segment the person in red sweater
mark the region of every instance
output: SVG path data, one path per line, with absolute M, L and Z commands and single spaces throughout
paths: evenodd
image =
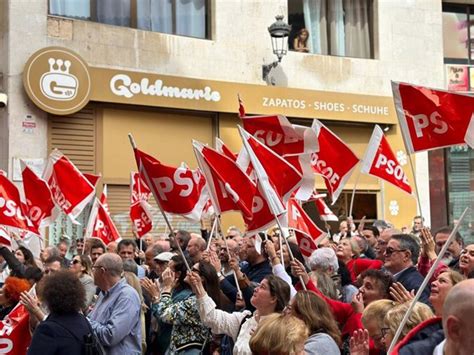
M 355 283 L 359 274 L 368 269 L 379 269 L 383 266 L 383 262 L 380 260 L 364 259 L 359 257 L 360 255 L 360 250 L 358 245 L 353 238 L 343 238 L 338 245 L 336 250 L 336 254 L 339 260 L 345 263 L 351 274 L 351 280 Z

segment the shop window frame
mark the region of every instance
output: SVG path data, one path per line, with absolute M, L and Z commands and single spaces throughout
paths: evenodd
M 459 13 L 467 15 L 467 19 L 468 25 L 471 20 L 471 17 L 474 25 L 474 4 L 449 3 L 443 2 L 442 5 L 442 13 Z M 474 65 L 474 38 L 471 37 L 471 25 L 467 26 L 467 37 L 469 38 L 468 45 L 466 49 L 467 53 L 467 59 L 445 57 L 443 52 L 444 64 L 457 64 Z

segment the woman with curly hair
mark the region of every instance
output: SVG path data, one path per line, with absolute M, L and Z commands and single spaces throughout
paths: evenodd
M 0 320 L 3 320 L 17 304 L 20 299 L 20 294 L 24 291 L 29 290 L 30 286 L 27 280 L 11 276 L 6 278 L 5 282 L 3 286 L 0 290 Z
M 61 270 L 47 276 L 41 281 L 42 285 L 40 297 L 50 311 L 50 313 L 46 320 L 40 323 L 36 328 L 27 354 L 31 355 L 36 354 L 58 354 L 79 355 L 85 352 L 84 337 L 91 333 L 91 328 L 86 318 L 80 314 L 81 309 L 84 305 L 85 299 L 85 292 L 84 288 L 76 275 L 68 270 Z

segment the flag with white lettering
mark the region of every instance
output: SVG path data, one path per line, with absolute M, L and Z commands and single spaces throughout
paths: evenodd
M 70 217 L 73 222 L 78 223 L 76 219 L 87 205 L 88 203 L 92 201 L 95 195 L 95 188 L 90 182 L 69 159 L 58 150 L 56 149 L 50 154 L 44 174 L 44 179 L 48 184 L 52 193 L 53 199 L 55 203 L 64 213 Z
M 107 189 L 105 184 L 104 190 L 99 200 L 96 198 L 89 217 L 89 222 L 86 231 L 86 238 L 96 238 L 100 239 L 107 245 L 113 241 L 117 241 L 121 239 L 120 235 L 112 219 L 108 210 L 107 193 Z
M 4 319 L 0 321 L 0 354 L 19 355 L 25 355 L 31 342 L 31 336 L 29 326 L 29 314 L 26 308 L 19 302 L 14 308 Z
M 395 105 L 407 151 L 410 154 L 417 152 L 463 144 L 467 144 L 474 149 L 474 96 L 433 89 L 404 83 L 392 82 L 392 87 Z
M 288 202 L 288 228 L 293 229 L 295 232 L 300 250 L 304 256 L 309 257 L 313 251 L 317 249 L 318 241 L 325 237 L 326 233 L 319 229 L 314 223 L 295 199 L 290 199 Z
M 199 221 L 204 207 L 209 198 L 207 190 L 205 189 L 206 183 L 204 176 L 199 170 L 192 170 L 186 167 L 172 167 L 163 164 L 151 156 L 135 148 L 135 156 L 138 168 L 143 179 L 152 192 L 157 202 L 165 212 L 181 215 L 189 219 Z
M 38 235 L 38 230 L 30 220 L 29 221 L 26 205 L 21 199 L 20 194 L 17 188 L 7 177 L 5 172 L 0 170 L 0 225 L 14 228 L 20 230 L 30 231 Z
M 381 128 L 377 125 L 375 125 L 373 133 L 367 147 L 365 155 L 363 159 L 361 172 L 378 177 L 390 183 L 404 191 L 412 195 L 412 189 L 408 181 L 408 179 L 402 167 L 398 162 L 396 157 L 389 144 Z
M 152 223 L 151 207 L 148 202 L 151 192 L 137 172 L 131 172 L 131 182 L 130 186 L 131 190 L 131 197 L 130 216 L 136 235 L 140 238 L 151 231 L 153 226 Z
M 36 228 L 45 227 L 51 224 L 55 219 L 59 211 L 56 208 L 56 206 L 53 200 L 51 192 L 46 182 L 39 177 L 27 166 L 23 160 L 20 160 L 22 175 L 23 185 L 29 218 Z
M 317 135 L 319 143 L 319 152 L 312 154 L 311 164 L 315 172 L 323 175 L 329 193 L 334 204 L 345 186 L 359 160 L 353 152 L 343 141 L 327 128 L 319 121 L 315 119 L 312 126 Z
M 291 196 L 293 192 L 297 190 L 300 186 L 302 181 L 302 175 L 289 163 L 245 131 L 239 125 L 239 131 L 243 141 L 244 145 L 256 174 L 258 180 L 262 187 L 263 196 L 265 196 L 266 200 L 275 216 L 279 216 L 286 211 L 286 203 Z

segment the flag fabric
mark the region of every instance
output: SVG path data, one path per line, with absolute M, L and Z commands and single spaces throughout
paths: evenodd
M 301 182 L 299 188 L 295 192 L 294 196 L 297 200 L 304 201 L 308 201 L 313 194 L 314 190 L 315 177 L 315 173 L 311 166 L 311 153 L 303 153 L 296 155 L 287 155 L 283 158 L 289 163 L 300 173 L 301 177 Z
M 304 256 L 309 257 L 313 251 L 317 249 L 318 241 L 326 236 L 326 233 L 319 229 L 309 217 L 295 199 L 290 199 L 288 203 L 288 228 L 293 229 L 295 232 L 300 250 Z
M 339 220 L 338 218 L 327 205 L 323 199 L 322 197 L 319 197 L 315 199 L 315 204 L 317 208 L 321 220 L 326 221 L 333 221 L 338 222 Z
M 226 156 L 232 160 L 235 161 L 237 160 L 237 155 L 232 152 L 224 143 L 220 138 L 216 137 L 215 140 L 216 147 L 216 151 Z
M 151 156 L 135 148 L 135 156 L 140 173 L 143 179 L 152 192 L 157 202 L 165 212 L 181 215 L 189 219 L 199 221 L 201 217 L 202 211 L 209 198 L 207 191 L 205 188 L 206 182 L 204 177 L 199 170 L 192 170 L 186 167 L 176 167 L 166 166 Z
M 362 163 L 361 173 L 372 175 L 382 179 L 392 184 L 402 190 L 412 195 L 412 189 L 408 181 L 408 179 L 402 167 L 399 163 L 384 134 L 382 129 L 376 124 L 364 157 Z
M 38 234 L 38 231 L 28 217 L 28 213 L 26 205 L 21 199 L 20 194 L 17 188 L 7 177 L 5 172 L 0 170 L 0 225 L 15 228 L 15 229 L 29 231 Z
M 101 175 L 96 175 L 87 173 L 83 173 L 84 177 L 95 187 L 97 186 L 99 179 L 100 181 Z
M 90 182 L 69 159 L 58 150 L 56 149 L 50 154 L 44 174 L 44 179 L 49 185 L 55 204 L 76 223 L 76 219 L 87 205 L 95 197 L 95 188 Z
M 44 180 L 39 177 L 20 159 L 24 192 L 25 196 L 28 215 L 35 228 L 37 229 L 48 226 L 56 219 L 58 212 L 48 185 Z
M 261 184 L 263 195 L 269 205 L 271 210 L 276 217 L 286 212 L 286 204 L 292 193 L 300 187 L 302 180 L 301 174 L 290 164 L 280 156 L 275 153 L 263 144 L 259 142 L 247 132 L 239 126 L 239 129 L 244 145 L 256 174 L 259 184 Z
M 319 152 L 312 154 L 311 165 L 316 173 L 323 175 L 329 193 L 334 204 L 350 177 L 359 160 L 349 147 L 338 137 L 328 129 L 318 120 L 314 120 L 312 127 L 317 134 L 319 145 Z
M 0 244 L 11 247 L 12 244 L 10 234 L 6 228 L 2 226 L 0 226 Z
M 90 214 L 89 221 L 86 231 L 86 238 L 96 238 L 100 239 L 107 245 L 113 241 L 117 241 L 121 239 L 120 235 L 109 213 L 108 209 L 106 185 L 100 199 L 96 198 Z
M 138 237 L 140 238 L 151 231 L 153 226 L 152 224 L 151 207 L 148 202 L 151 192 L 137 172 L 131 172 L 131 196 L 130 217 L 134 226 L 134 230 Z
M 469 95 L 428 88 L 404 83 L 392 82 L 393 96 L 398 118 L 408 153 L 412 153 L 463 144 L 467 144 L 474 149 L 474 113 L 472 107 L 474 107 L 474 98 Z
M 12 355 L 22 355 L 26 354 L 31 341 L 31 337 L 29 327 L 29 314 L 26 308 L 19 302 L 15 307 L 4 319 L 0 321 L 0 353 Z

